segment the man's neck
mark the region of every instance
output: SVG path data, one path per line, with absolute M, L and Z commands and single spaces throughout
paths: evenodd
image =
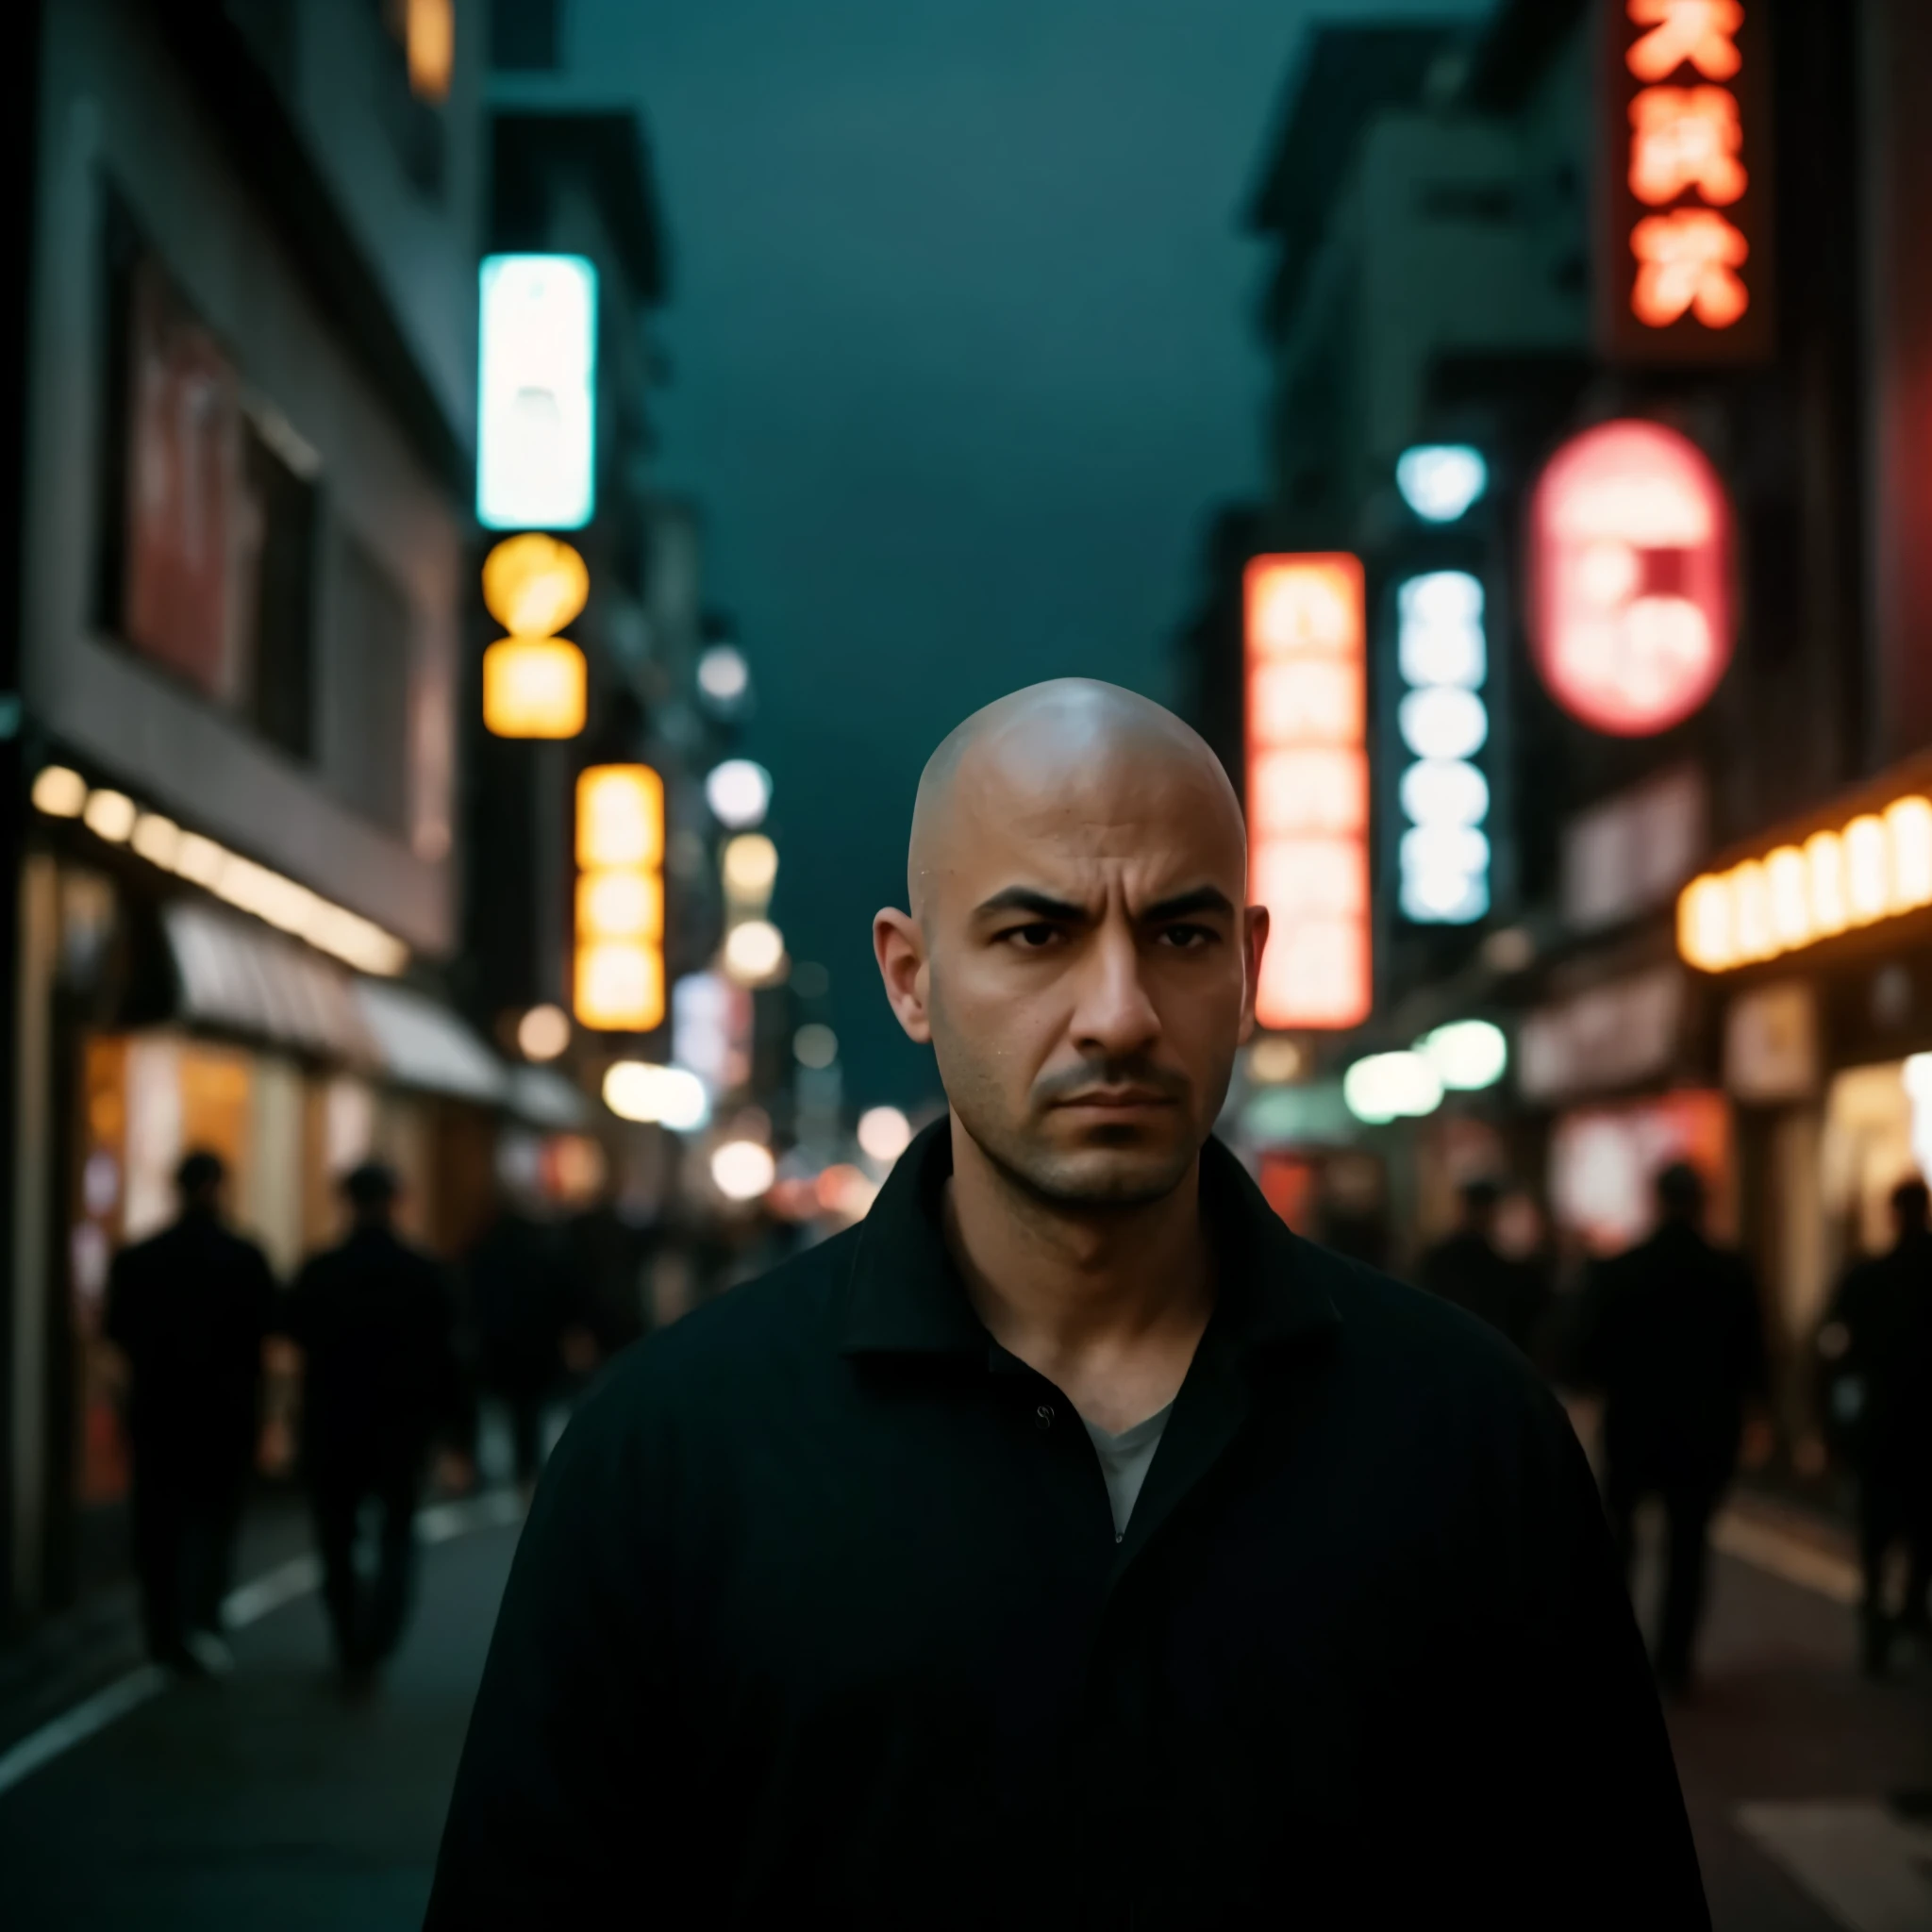
M 1085 1418 L 1115 1433 L 1165 1407 L 1177 1391 L 1212 1309 L 1214 1288 L 1211 1256 L 1200 1214 L 1198 1159 L 1179 1186 L 1159 1201 L 1129 1207 L 1081 1208 L 1043 1200 L 994 1165 L 956 1120 L 953 1124 L 954 1171 L 944 1203 L 944 1230 L 976 1311 L 999 1344 L 1058 1385 Z

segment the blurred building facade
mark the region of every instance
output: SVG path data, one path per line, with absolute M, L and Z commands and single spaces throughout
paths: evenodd
M 32 155 L 9 188 L 25 255 L 25 305 L 6 380 L 26 398 L 17 446 L 19 601 L 8 621 L 18 695 L 8 744 L 8 1189 L 0 1615 L 20 1619 L 58 1607 L 119 1568 L 126 1469 L 96 1330 L 110 1254 L 172 1217 L 172 1168 L 190 1146 L 213 1146 L 230 1165 L 234 1211 L 283 1272 L 337 1230 L 336 1176 L 371 1153 L 403 1172 L 412 1231 L 442 1253 L 459 1249 L 491 1209 L 498 1134 L 519 1115 L 554 1126 L 584 1108 L 563 1082 L 507 1064 L 457 1011 L 464 917 L 463 724 L 472 692 L 476 271 L 490 158 L 482 8 L 448 4 L 336 6 L 321 0 L 88 0 L 31 8 L 13 83 Z
M 1678 39 L 1636 52 L 1641 25 L 1574 0 L 1507 0 L 1487 23 L 1315 29 L 1289 80 L 1250 215 L 1271 260 L 1257 324 L 1274 370 L 1269 499 L 1254 512 L 1252 540 L 1219 543 L 1181 652 L 1197 713 L 1238 761 L 1242 679 L 1240 575 L 1250 554 L 1344 549 L 1362 557 L 1369 584 L 1376 1013 L 1363 1029 L 1270 1043 L 1241 1118 L 1253 1150 L 1312 1215 L 1329 1169 L 1354 1212 L 1371 1195 L 1399 1263 L 1443 1227 L 1461 1174 L 1505 1172 L 1524 1187 L 1571 1257 L 1622 1244 L 1643 1231 L 1649 1174 L 1675 1153 L 1699 1159 L 1717 1185 L 1720 1221 L 1757 1259 L 1785 1367 L 1788 1422 L 1802 1429 L 1803 1365 L 1828 1280 L 1846 1256 L 1877 1241 L 1888 1186 L 1932 1156 L 1916 1054 L 1932 1046 L 1932 991 L 1914 810 L 1932 733 L 1923 634 L 1932 608 L 1921 558 L 1924 467 L 1907 425 L 1932 346 L 1926 292 L 1909 238 L 1932 180 L 1932 152 L 1906 105 L 1932 74 L 1932 22 L 1895 1 L 1747 0 L 1736 36 L 1705 8 L 1657 16 Z M 1716 475 L 1733 529 L 1734 653 L 1707 697 L 1657 728 L 1605 728 L 1544 673 L 1537 487 L 1551 459 L 1596 426 L 1633 421 L 1674 432 Z M 1403 588 L 1435 572 L 1476 581 L 1486 646 L 1488 907 L 1451 923 L 1404 916 Z M 1648 207 L 1698 234 L 1747 235 L 1750 313 L 1729 339 L 1688 311 L 1664 341 L 1632 328 L 1624 273 Z M 1351 1063 L 1467 1018 L 1501 1025 L 1512 1058 L 1504 1082 L 1384 1125 L 1357 1119 L 1337 1086 Z M 1488 488 L 1463 513 L 1432 522 L 1397 487 L 1404 452 L 1443 446 L 1479 453 Z M 1712 144 L 1669 181 L 1639 180 L 1646 113 Z M 1852 910 L 1830 898 L 1840 861 L 1880 880 Z M 1843 829 L 1858 819 L 1885 828 L 1846 860 Z M 1777 854 L 1780 900 L 1745 862 Z M 1681 891 L 1707 871 L 1729 882 L 1690 904 Z

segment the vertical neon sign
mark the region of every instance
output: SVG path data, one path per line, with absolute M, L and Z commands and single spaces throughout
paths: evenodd
M 1367 1019 L 1372 1004 L 1368 839 L 1369 822 L 1363 572 L 1357 558 L 1341 553 L 1258 556 L 1248 563 L 1244 578 L 1245 742 L 1251 899 L 1270 909 L 1271 930 L 1257 988 L 1257 1013 L 1262 1025 L 1277 1028 L 1343 1029 Z
M 1707 362 L 1755 359 L 1770 345 L 1771 233 L 1767 183 L 1765 0 L 1607 0 L 1604 51 L 1604 146 L 1603 321 L 1611 353 L 1626 360 Z

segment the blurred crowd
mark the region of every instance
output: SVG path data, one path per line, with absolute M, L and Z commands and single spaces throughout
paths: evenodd
M 448 1267 L 408 1243 L 397 1227 L 401 1181 L 386 1163 L 365 1161 L 341 1181 L 347 1228 L 339 1243 L 308 1257 L 291 1283 L 278 1283 L 262 1251 L 225 1218 L 227 1172 L 219 1155 L 199 1149 L 178 1165 L 179 1215 L 163 1230 L 114 1257 L 104 1330 L 113 1351 L 131 1470 L 130 1527 L 146 1643 L 155 1661 L 187 1675 L 221 1675 L 230 1662 L 220 1630 L 242 1517 L 260 1464 L 290 1463 L 308 1508 L 339 1668 L 346 1691 L 366 1693 L 402 1637 L 409 1596 L 414 1517 L 428 1490 L 458 1496 L 478 1488 L 486 1440 L 505 1451 L 494 1473 L 531 1489 L 562 1410 L 603 1363 L 655 1324 L 774 1261 L 802 1234 L 796 1224 L 756 1215 L 704 1232 L 639 1226 L 604 1203 L 563 1220 L 508 1204 L 466 1256 Z
M 118 1355 L 132 1478 L 131 1531 L 148 1646 L 156 1660 L 188 1674 L 218 1674 L 227 1663 L 219 1630 L 241 1521 L 260 1459 L 264 1415 L 291 1437 L 291 1462 L 310 1514 L 339 1666 L 346 1689 L 366 1691 L 401 1637 L 408 1599 L 413 1518 L 428 1489 L 460 1495 L 477 1487 L 484 1436 L 499 1448 L 497 1474 L 530 1489 L 565 1407 L 608 1359 L 656 1325 L 776 1262 L 815 1230 L 798 1217 L 759 1210 L 715 1227 L 639 1226 L 602 1203 L 562 1221 L 510 1204 L 451 1268 L 412 1248 L 397 1230 L 398 1176 L 380 1161 L 361 1164 L 342 1180 L 347 1233 L 280 1285 L 259 1248 L 225 1222 L 222 1159 L 202 1150 L 180 1163 L 178 1219 L 115 1257 L 105 1329 Z M 1499 1330 L 1566 1394 L 1593 1452 L 1625 1574 L 1635 1566 L 1640 1512 L 1652 1506 L 1662 1519 L 1663 1579 L 1652 1654 L 1660 1685 L 1676 1696 L 1691 1691 L 1713 1521 L 1739 1472 L 1762 1470 L 1773 1453 L 1761 1304 L 1746 1261 L 1707 1234 L 1706 1188 L 1695 1167 L 1678 1161 L 1657 1174 L 1656 1231 L 1558 1292 L 1554 1268 L 1502 1229 L 1506 1192 L 1486 1177 L 1464 1183 L 1457 1227 L 1421 1257 L 1420 1285 Z M 1861 1659 L 1869 1675 L 1884 1676 L 1902 1638 L 1932 1650 L 1932 1224 L 1925 1183 L 1914 1177 L 1892 1192 L 1893 1245 L 1845 1273 L 1815 1338 L 1816 1405 L 1823 1440 L 1852 1480 L 1862 1573 Z
M 1422 1257 L 1420 1284 L 1497 1328 L 1574 1397 L 1597 1459 L 1607 1513 L 1627 1577 L 1635 1567 L 1639 1511 L 1648 1503 L 1661 1510 L 1665 1571 L 1652 1652 L 1657 1676 L 1668 1694 L 1691 1690 L 1714 1517 L 1740 1470 L 1763 1470 L 1774 1448 L 1761 1300 L 1747 1262 L 1707 1234 L 1707 1188 L 1696 1167 L 1679 1160 L 1656 1176 L 1656 1231 L 1625 1252 L 1589 1264 L 1571 1293 L 1557 1293 L 1551 1267 L 1499 1233 L 1503 1188 L 1481 1176 L 1461 1187 L 1459 1225 Z M 1885 1676 L 1901 1636 L 1932 1651 L 1932 1244 L 1926 1183 L 1914 1176 L 1890 1194 L 1894 1241 L 1886 1253 L 1859 1260 L 1843 1274 L 1815 1338 L 1815 1405 L 1823 1443 L 1852 1480 L 1862 1576 L 1861 1662 L 1868 1676 Z

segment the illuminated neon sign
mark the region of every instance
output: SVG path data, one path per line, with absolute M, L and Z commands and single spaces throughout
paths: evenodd
M 1351 554 L 1263 555 L 1249 561 L 1244 579 L 1246 771 L 1251 900 L 1269 908 L 1272 924 L 1256 995 L 1260 1024 L 1277 1028 L 1346 1028 L 1367 1019 L 1372 1003 L 1369 884 L 1364 592 L 1362 564 Z
M 1888 918 L 1932 905 L 1932 798 L 1909 793 L 1883 806 L 1719 872 L 1702 874 L 1684 888 L 1677 904 L 1678 952 L 1689 965 L 1715 974 L 1771 959 Z
M 1484 826 L 1490 805 L 1489 784 L 1474 759 L 1488 738 L 1489 719 L 1481 693 L 1487 672 L 1483 586 L 1474 576 L 1460 571 L 1437 571 L 1410 578 L 1397 588 L 1397 665 L 1405 690 L 1397 707 L 1397 729 L 1410 759 L 1401 775 L 1398 797 L 1405 824 L 1399 845 L 1400 904 L 1404 918 L 1423 924 L 1469 924 L 1489 910 L 1491 847 Z
M 486 258 L 480 267 L 477 519 L 487 529 L 578 529 L 590 522 L 595 510 L 594 443 L 597 285 L 595 267 L 584 258 L 563 255 L 498 255 Z
M 1591 727 L 1617 737 L 1653 736 L 1686 719 L 1709 697 L 1729 660 L 1733 640 L 1733 528 L 1728 494 L 1707 458 L 1686 437 L 1657 423 L 1628 419 L 1599 425 L 1574 437 L 1553 456 L 1535 487 L 1530 508 L 1530 630 L 1538 672 L 1558 703 Z
M 664 852 L 664 792 L 660 774 L 644 765 L 601 765 L 583 770 L 576 785 L 576 939 L 574 1011 L 581 1024 L 602 1030 L 650 1031 L 661 1024 L 665 1011 L 663 856 Z
M 1769 110 L 1764 80 L 1768 0 L 1608 0 L 1605 8 L 1603 158 L 1607 213 L 1603 239 L 1603 325 L 1611 355 L 1629 360 L 1744 360 L 1769 353 L 1771 230 L 1762 134 Z

